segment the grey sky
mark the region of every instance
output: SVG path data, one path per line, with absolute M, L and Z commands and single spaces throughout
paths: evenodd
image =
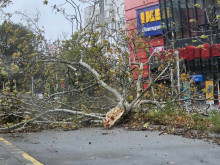
M 64 18 L 62 14 L 53 12 L 51 7 L 55 4 L 59 4 L 65 1 L 63 0 L 47 0 L 49 1 L 48 5 L 43 5 L 43 0 L 13 0 L 13 4 L 6 8 L 5 10 L 10 13 L 16 11 L 25 12 L 25 10 L 27 14 L 36 14 L 38 9 L 41 15 L 39 22 L 39 26 L 44 26 L 47 40 L 48 39 L 53 39 L 53 40 L 60 36 L 64 33 L 70 35 L 72 31 L 72 24 Z M 21 21 L 18 17 L 14 17 L 12 21 L 17 23 Z M 66 7 L 67 11 L 69 12 L 73 11 L 71 7 Z M 82 7 L 83 9 L 85 5 L 83 5 Z M 75 0 L 73 1 L 77 1 L 79 0 Z

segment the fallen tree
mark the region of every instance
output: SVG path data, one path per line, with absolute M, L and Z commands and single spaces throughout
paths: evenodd
M 185 69 L 179 69 L 176 63 L 181 61 L 175 52 L 172 44 L 167 46 L 165 51 L 161 54 L 156 51 L 150 52 L 149 48 L 155 49 L 151 44 L 151 38 L 144 38 L 135 31 L 127 31 L 122 25 L 115 29 L 122 39 L 112 36 L 111 29 L 104 24 L 95 24 L 93 13 L 87 25 L 83 26 L 80 5 L 73 1 L 65 0 L 65 3 L 61 5 L 54 5 L 53 9 L 63 14 L 65 18 L 71 22 L 76 24 L 75 30 L 69 39 L 57 40 L 51 46 L 44 37 L 42 31 L 38 26 L 37 23 L 24 14 L 17 12 L 32 25 L 29 29 L 32 29 L 38 41 L 36 47 L 35 53 L 30 56 L 25 56 L 22 46 L 17 58 L 17 62 L 22 62 L 23 67 L 13 66 L 23 74 L 26 83 L 18 89 L 15 83 L 8 82 L 8 88 L 2 89 L 1 104 L 8 108 L 2 108 L 0 112 L 0 120 L 3 126 L 0 127 L 0 131 L 22 130 L 28 126 L 33 126 L 53 123 L 58 124 L 76 124 L 82 121 L 89 122 L 102 122 L 105 128 L 110 128 L 128 114 L 137 110 L 141 111 L 147 107 L 162 110 L 168 99 L 176 103 L 175 105 L 178 109 L 185 100 L 181 100 L 183 92 L 180 93 L 179 78 L 173 75 L 184 73 Z M 189 87 L 195 91 L 186 100 L 197 99 L 201 93 L 197 93 L 196 88 Z M 64 5 L 69 5 L 74 9 L 72 14 L 67 13 Z M 157 65 L 156 71 L 153 72 L 148 66 Z M 189 74 L 185 74 L 180 78 L 190 80 Z M 94 12 L 95 12 L 97 4 L 100 1 L 94 1 Z M 140 52 L 148 59 L 143 62 Z M 38 98 L 39 93 L 43 94 L 42 98 Z M 107 41 L 109 37 L 113 38 L 113 41 Z M 170 42 L 175 42 L 174 38 Z M 147 84 L 144 89 L 143 84 Z

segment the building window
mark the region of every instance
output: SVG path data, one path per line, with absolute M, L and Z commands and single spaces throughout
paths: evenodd
M 120 18 L 120 23 L 123 25 L 125 25 L 125 18 L 123 17 Z
M 117 39 L 120 41 L 122 41 L 122 36 L 119 32 Z
M 180 14 L 178 1 L 173 1 L 173 15 L 174 15 L 173 19 L 175 31 L 175 34 L 177 39 L 182 38 L 182 25 L 181 16 Z M 172 15 L 172 10 L 171 13 Z
M 116 27 L 116 22 L 112 22 L 111 25 L 112 23 L 112 29 L 114 29 L 115 31 Z
M 106 11 L 105 12 L 105 18 L 107 18 L 111 16 L 111 12 L 112 11 L 108 10 Z
M 202 66 L 201 61 L 200 59 L 195 59 L 194 61 L 195 67 L 195 71 L 196 73 L 201 72 L 202 68 L 200 67 Z
M 220 57 L 212 57 L 211 60 L 211 68 L 212 72 L 219 72 L 218 63 L 218 58 Z
M 113 37 L 109 36 L 108 39 L 108 40 L 110 43 L 114 43 L 114 41 Z
M 176 39 L 195 37 L 203 35 L 205 33 L 206 35 L 212 33 L 212 30 L 209 25 L 206 16 L 206 12 L 209 20 L 210 20 L 208 15 L 210 15 L 210 18 L 217 18 L 212 16 L 216 14 L 215 12 L 218 6 L 219 5 L 215 5 L 216 1 L 217 0 L 160 0 L 160 7 L 162 16 L 162 20 L 165 25 L 164 31 L 168 35 L 169 39 L 172 35 L 170 35 L 170 34 L 174 32 Z M 199 4 L 199 8 L 197 5 L 194 4 Z
M 99 15 L 96 15 L 95 17 L 95 21 L 98 22 L 99 22 Z
M 210 64 L 209 59 L 202 59 L 202 66 L 203 72 L 207 72 L 205 73 L 210 72 Z
M 124 3 L 122 3 L 120 9 L 121 7 L 121 11 L 123 15 L 125 13 L 124 4 Z
M 108 23 L 106 27 L 108 28 L 106 29 L 111 29 L 111 23 Z

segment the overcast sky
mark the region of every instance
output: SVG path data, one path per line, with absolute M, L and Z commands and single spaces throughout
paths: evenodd
M 59 4 L 65 1 L 63 0 L 47 0 L 49 1 L 48 5 L 43 5 L 43 0 L 12 0 L 13 2 L 14 3 L 5 9 L 6 11 L 12 13 L 10 12 L 18 11 L 25 12 L 29 14 L 36 14 L 38 9 L 41 15 L 39 22 L 39 26 L 44 26 L 46 34 L 46 38 L 48 39 L 52 39 L 53 40 L 65 33 L 70 35 L 72 30 L 72 24 L 65 19 L 62 14 L 53 12 L 51 7 L 55 4 Z M 17 23 L 21 21 L 17 17 L 14 17 L 12 21 Z M 71 7 L 67 7 L 67 11 L 69 12 L 73 11 Z M 85 5 L 81 5 L 82 9 L 86 6 Z M 74 2 L 76 1 L 78 0 L 74 0 Z

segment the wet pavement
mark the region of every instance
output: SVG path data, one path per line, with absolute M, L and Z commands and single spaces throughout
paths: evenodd
M 61 131 L 44 131 L 39 133 L 5 134 L 7 135 L 0 134 L 0 137 L 2 137 L 41 163 L 47 165 L 149 165 L 164 165 L 168 164 L 187 165 L 198 165 L 202 164 L 213 165 L 220 165 L 220 146 L 207 142 L 201 140 L 189 139 L 178 136 L 168 135 L 159 135 L 161 132 L 137 131 L 128 131 L 120 129 L 105 130 L 101 128 L 86 128 L 78 130 L 65 132 Z M 13 156 L 13 152 L 7 152 L 7 146 L 1 146 L 0 142 L 0 164 L 15 165 L 16 157 Z M 20 160 L 18 163 L 22 163 Z

